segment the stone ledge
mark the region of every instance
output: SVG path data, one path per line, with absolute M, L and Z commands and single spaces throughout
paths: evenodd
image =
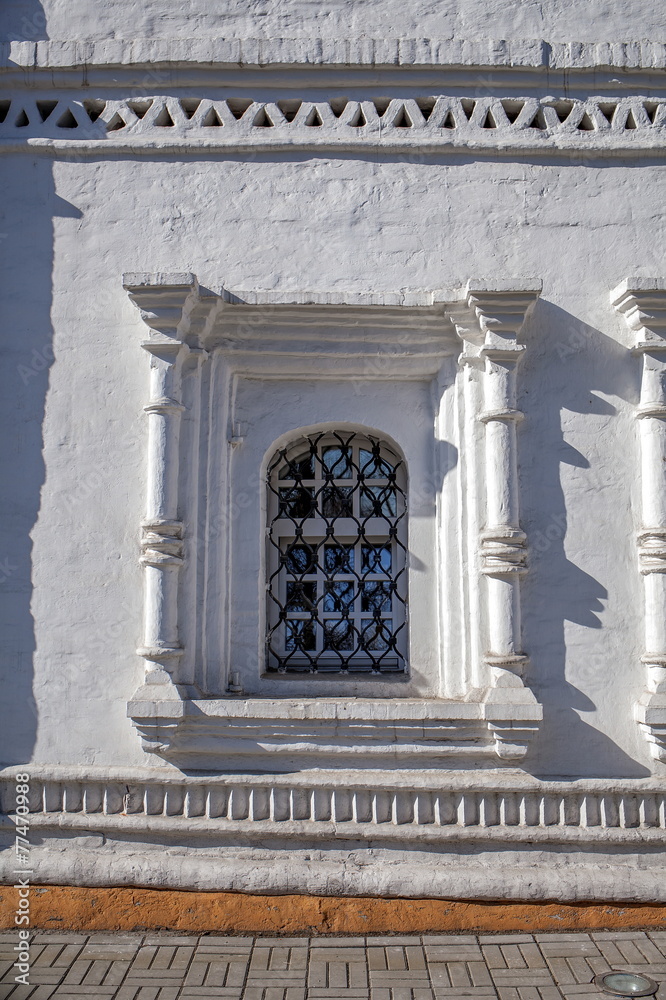
M 46 40 L 5 42 L 0 45 L 0 64 L 6 68 L 43 69 L 105 66 L 126 66 L 196 64 L 211 66 L 349 66 L 488 67 L 574 69 L 614 68 L 623 69 L 663 69 L 666 65 L 666 46 L 664 42 L 643 40 L 608 42 L 551 42 L 539 38 L 487 39 L 331 38 L 229 38 L 199 37 L 164 39 Z
M 59 830 L 64 837 L 77 835 L 122 838 L 147 837 L 161 843 L 190 841 L 216 844 L 290 842 L 330 847 L 345 842 L 388 844 L 406 849 L 449 844 L 483 844 L 487 850 L 517 844 L 570 844 L 639 849 L 641 845 L 663 848 L 666 825 L 666 784 L 655 779 L 622 782 L 594 779 L 565 782 L 539 780 L 518 772 L 499 770 L 484 773 L 438 769 L 418 771 L 314 771 L 297 774 L 256 774 L 184 775 L 169 769 L 101 769 L 29 765 L 31 780 L 29 827 L 42 835 Z M 15 777 L 22 769 L 14 767 L 0 773 L 0 802 L 4 811 L 2 831 L 12 833 Z
M 182 688 L 146 684 L 129 700 L 128 713 L 141 737 L 143 749 L 180 766 L 205 770 L 234 766 L 240 769 L 290 770 L 307 767 L 330 767 L 433 766 L 444 759 L 460 757 L 521 759 L 542 718 L 542 709 L 531 693 L 521 690 L 520 699 L 513 688 L 497 692 L 475 691 L 464 702 L 433 699 L 311 698 L 261 699 L 257 698 L 193 699 L 182 696 Z

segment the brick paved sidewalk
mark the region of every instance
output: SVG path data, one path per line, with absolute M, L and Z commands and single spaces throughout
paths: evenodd
M 229 937 L 206 935 L 100 933 L 82 934 L 35 931 L 31 949 L 31 986 L 14 985 L 15 933 L 0 931 L 0 1000 L 81 1000 L 82 996 L 106 1000 L 285 1000 L 529 1000 L 585 1000 L 603 996 L 590 981 L 594 975 L 612 968 L 642 972 L 660 982 L 659 999 L 666 1000 L 666 931 L 478 935 L 430 935 L 421 937 L 271 938 Z

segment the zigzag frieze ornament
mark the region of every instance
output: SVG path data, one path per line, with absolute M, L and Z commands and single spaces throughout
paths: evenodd
M 96 149 L 103 143 L 115 148 L 142 146 L 151 149 L 227 147 L 354 146 L 370 143 L 392 146 L 496 148 L 499 153 L 513 148 L 550 149 L 592 149 L 601 151 L 663 149 L 666 144 L 666 100 L 650 100 L 640 97 L 574 99 L 570 98 L 425 96 L 417 98 L 312 101 L 296 98 L 265 102 L 241 98 L 179 98 L 163 95 L 115 100 L 85 97 L 42 100 L 10 95 L 0 102 L 0 149 L 13 150 L 17 145 Z

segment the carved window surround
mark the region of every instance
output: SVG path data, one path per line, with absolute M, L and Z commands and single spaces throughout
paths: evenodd
M 200 288 L 193 274 L 129 275 L 123 281 L 148 330 L 142 345 L 149 358 L 148 441 L 148 492 L 141 560 L 145 569 L 144 682 L 127 707 L 146 749 L 179 764 L 207 769 L 232 759 L 253 769 L 322 766 L 382 767 L 389 761 L 421 766 L 457 758 L 521 759 L 541 719 L 541 709 L 525 681 L 528 660 L 520 642 L 520 578 L 527 570 L 527 544 L 519 519 L 516 387 L 523 325 L 541 290 L 539 281 L 469 282 L 465 290 L 387 296 L 216 292 Z M 374 394 L 386 409 L 367 412 L 377 434 L 387 429 L 380 423 L 395 393 L 426 393 L 417 399 L 434 399 L 431 420 L 403 451 L 421 481 L 435 455 L 442 467 L 440 487 L 410 496 L 415 521 L 428 525 L 410 543 L 413 558 L 422 564 L 422 600 L 417 600 L 410 632 L 428 638 L 412 648 L 412 674 L 398 691 L 393 683 L 358 681 L 353 691 L 330 682 L 266 680 L 255 665 L 237 662 L 239 649 L 252 659 L 251 645 L 239 645 L 244 617 L 256 622 L 254 648 L 261 633 L 259 573 L 252 598 L 243 605 L 230 583 L 230 558 L 250 567 L 264 540 L 252 528 L 262 474 L 256 468 L 256 486 L 238 494 L 238 479 L 249 483 L 262 448 L 251 437 L 257 431 L 238 418 L 240 386 L 263 386 L 262 392 L 299 382 L 319 385 L 315 405 L 329 406 L 328 421 L 337 420 L 326 395 L 334 385 L 346 417 Z
M 638 565 L 644 582 L 644 609 L 645 651 L 641 659 L 646 668 L 646 688 L 635 707 L 635 716 L 650 746 L 652 757 L 666 762 L 666 278 L 628 278 L 611 293 L 612 305 L 622 314 L 634 338 L 633 351 L 640 358 L 642 371 L 640 401 L 636 413 L 639 434 L 641 479 L 641 521 L 637 535 Z

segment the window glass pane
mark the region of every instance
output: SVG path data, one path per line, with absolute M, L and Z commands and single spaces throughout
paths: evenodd
M 292 488 L 280 488 L 279 492 L 280 504 L 280 516 L 300 519 L 313 516 L 315 507 L 314 496 L 314 488 L 294 487 Z
M 361 448 L 359 451 L 359 465 L 361 476 L 367 479 L 386 479 L 395 469 L 385 458 L 381 457 L 379 447 L 374 452 Z
M 296 651 L 300 650 L 309 652 L 316 650 L 315 627 L 313 620 L 295 619 L 285 621 L 286 631 L 286 640 L 285 645 L 287 651 Z
M 397 501 L 395 488 L 388 486 L 362 486 L 360 497 L 360 516 L 365 517 L 395 517 L 397 513 Z
M 365 648 L 371 651 L 385 651 L 389 649 L 390 642 L 392 634 L 392 619 L 361 619 L 362 638 L 362 642 Z
M 372 438 L 346 431 L 309 434 L 280 450 L 269 467 L 267 488 L 270 499 L 267 548 L 268 614 L 267 632 L 268 670 L 282 672 L 320 672 L 330 674 L 404 672 L 406 667 L 402 635 L 406 640 L 406 571 L 404 565 L 407 519 L 402 462 L 384 445 Z M 405 574 L 400 591 L 395 584 Z
M 391 583 L 376 581 L 363 583 L 361 594 L 361 612 L 391 612 L 391 596 L 393 587 Z
M 294 480 L 303 479 L 310 480 L 314 479 L 314 459 L 312 453 L 303 453 L 293 458 L 287 459 L 287 463 L 280 468 L 279 475 L 279 480 Z
M 344 620 L 342 621 L 324 621 L 324 648 L 334 650 L 349 651 L 354 649 L 355 641 L 353 626 L 349 621 Z
M 339 545 L 326 545 L 324 551 L 324 568 L 327 575 L 336 573 L 345 574 L 354 572 L 354 558 L 355 554 L 353 546 L 349 545 Z
M 316 572 L 316 552 L 314 548 L 309 545 L 299 544 L 295 544 L 288 547 L 285 554 L 284 564 L 289 574 L 299 576 L 305 574 L 310 574 Z
M 316 582 L 287 582 L 287 593 L 286 610 L 291 611 L 304 612 L 309 611 L 314 608 L 316 600 Z
M 355 597 L 355 586 L 353 581 L 341 581 L 339 582 L 326 582 L 323 609 L 326 612 L 341 612 L 352 608 Z
M 349 517 L 353 516 L 353 489 L 349 487 L 327 486 L 322 490 L 322 512 L 324 517 Z
M 329 479 L 348 479 L 352 478 L 352 452 L 351 448 L 339 446 L 325 446 L 322 450 L 322 459 L 324 478 Z
M 385 544 L 383 545 L 362 545 L 362 561 L 361 571 L 363 574 L 367 573 L 378 574 L 382 573 L 389 574 L 392 568 L 392 553 L 390 545 Z

